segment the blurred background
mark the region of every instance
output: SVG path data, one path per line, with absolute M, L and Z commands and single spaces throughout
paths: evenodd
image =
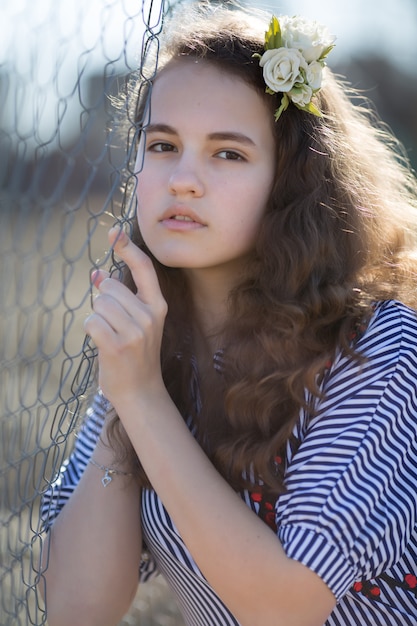
M 94 351 L 84 342 L 83 323 L 90 310 L 91 293 L 89 278 L 90 268 L 108 263 L 107 232 L 110 225 L 131 209 L 123 196 L 122 173 L 127 164 L 128 138 L 115 131 L 115 112 L 110 99 L 123 90 L 129 73 L 137 68 L 148 45 L 157 40 L 162 17 L 180 1 L 135 0 L 0 0 L 0 287 L 0 626 L 15 626 L 46 623 L 43 606 L 36 589 L 37 573 L 36 558 L 43 540 L 38 513 L 40 496 L 73 446 L 74 433 L 93 379 L 91 364 Z M 338 39 L 328 61 L 334 71 L 342 75 L 373 102 L 380 115 L 404 145 L 413 166 L 417 169 L 417 4 L 416 0 L 281 0 L 277 2 L 246 2 L 276 14 L 302 15 L 323 22 Z M 183 623 L 162 581 L 144 586 L 122 624 L 176 626 Z
M 117 2 L 72 0 L 68 2 L 47 0 L 3 0 L 0 7 L 0 94 L 2 105 L 0 116 L 2 131 L 8 133 L 11 143 L 2 144 L 0 180 L 10 176 L 5 151 L 18 148 L 20 158 L 29 161 L 40 144 L 50 150 L 72 146 L 80 130 L 80 114 L 83 108 L 95 106 L 102 92 L 104 67 L 110 63 L 112 72 L 122 74 L 136 65 L 140 54 L 141 18 L 153 3 L 153 21 L 157 21 L 159 3 L 147 2 L 148 7 L 141 11 L 141 0 L 125 0 Z M 417 3 L 413 0 L 321 0 L 280 0 L 276 2 L 255 1 L 245 2 L 278 14 L 300 14 L 323 23 L 337 36 L 336 46 L 329 59 L 329 65 L 347 78 L 373 100 L 381 116 L 392 128 L 405 145 L 415 163 L 417 124 Z M 103 180 L 99 171 L 95 177 L 95 184 L 101 184 Z M 97 152 L 103 134 L 97 132 Z M 79 94 L 71 94 L 77 80 Z M 55 129 L 59 122 L 59 134 Z

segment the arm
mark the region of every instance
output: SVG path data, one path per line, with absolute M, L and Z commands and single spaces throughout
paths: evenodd
M 222 599 L 244 626 L 259 623 L 276 626 L 321 626 L 333 608 L 335 601 L 333 595 L 316 574 L 298 562 L 287 558 L 278 539 L 265 524 L 254 515 L 213 467 L 188 430 L 164 387 L 160 370 L 160 344 L 166 309 L 150 260 L 144 255 L 122 234 L 116 244 L 116 251 L 131 268 L 138 290 L 137 297 L 114 279 L 97 281 L 101 293 L 94 303 L 94 315 L 87 320 L 86 327 L 99 349 L 100 385 L 118 413 L 149 477 L 201 570 Z M 303 587 L 303 604 L 296 590 Z
M 45 598 L 48 622 L 52 626 L 71 626 L 75 624 L 114 626 L 128 610 L 137 589 L 141 546 L 140 513 L 140 495 L 138 485 L 130 476 L 116 475 L 110 484 L 104 488 L 101 482 L 103 474 L 97 467 L 88 464 L 76 488 L 49 531 L 42 554 L 43 581 L 40 585 L 40 589 Z M 112 451 L 99 441 L 93 455 L 94 461 L 104 466 L 112 466 Z M 102 435 L 105 442 L 105 427 Z
M 277 537 L 245 504 L 216 471 L 190 433 L 167 394 L 139 394 L 134 401 L 121 404 L 119 409 L 131 439 L 152 482 L 197 564 L 209 582 L 243 626 L 252 626 L 258 622 L 266 626 L 322 626 L 334 606 L 335 600 L 328 588 L 316 574 L 296 561 L 287 558 Z M 299 589 L 303 590 L 303 599 L 301 604 Z

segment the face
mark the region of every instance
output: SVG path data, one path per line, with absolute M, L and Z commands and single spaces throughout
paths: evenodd
M 144 241 L 155 257 L 166 266 L 186 269 L 190 272 L 205 270 L 229 272 L 236 276 L 253 247 L 273 181 L 274 163 L 273 116 L 261 96 L 243 81 L 219 70 L 204 61 L 196 63 L 190 59 L 174 63 L 164 69 L 156 80 L 152 90 L 150 124 L 138 152 L 138 165 L 144 153 L 143 169 L 138 175 L 138 222 Z

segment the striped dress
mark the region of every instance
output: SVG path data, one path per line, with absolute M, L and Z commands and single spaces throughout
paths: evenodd
M 315 401 L 316 411 L 312 419 L 302 410 L 294 433 L 298 446 L 288 446 L 286 464 L 286 493 L 275 502 L 264 502 L 259 494 L 241 493 L 248 506 L 274 528 L 287 556 L 301 562 L 318 574 L 336 596 L 337 604 L 324 626 L 417 626 L 417 319 L 414 311 L 395 301 L 378 303 L 365 332 L 357 339 L 356 347 L 367 359 L 362 363 L 341 352 L 337 355 L 321 382 L 324 397 Z M 237 621 L 207 582 L 197 566 L 155 491 L 144 488 L 142 495 L 142 530 L 146 546 L 140 566 L 141 582 L 145 581 L 160 573 L 167 579 L 189 626 L 238 626 Z M 99 392 L 90 408 L 71 457 L 64 464 L 58 477 L 44 496 L 42 510 L 45 526 L 49 527 L 70 496 L 81 476 L 92 453 L 104 419 L 107 403 Z M 300 588 L 300 602 L 304 594 Z

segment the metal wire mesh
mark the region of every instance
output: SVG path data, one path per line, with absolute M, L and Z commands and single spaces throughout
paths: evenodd
M 128 166 L 129 152 L 124 141 L 112 128 L 113 111 L 108 97 L 122 89 L 128 74 L 137 68 L 150 45 L 157 40 L 163 18 L 175 3 L 149 0 L 95 0 L 65 3 L 48 0 L 6 0 L 0 8 L 0 268 L 0 360 L 0 625 L 46 624 L 45 610 L 36 588 L 37 556 L 43 539 L 37 512 L 39 499 L 72 447 L 74 431 L 93 381 L 94 348 L 84 339 L 83 322 L 90 309 L 89 269 L 106 263 L 107 230 L 115 220 L 128 219 L 130 209 L 121 189 L 122 173 Z M 123 624 L 180 624 L 176 609 L 167 601 L 165 587 L 159 583 L 139 597 Z
M 93 381 L 94 349 L 84 338 L 83 322 L 90 309 L 90 268 L 108 264 L 107 230 L 115 220 L 130 220 L 129 196 L 123 194 L 122 180 L 129 163 L 134 128 L 128 129 L 124 137 L 114 130 L 114 110 L 108 97 L 124 89 L 129 72 L 137 70 L 152 44 L 157 44 L 163 18 L 180 0 L 0 0 L 0 439 L 0 626 L 45 625 L 45 610 L 36 588 L 38 555 L 43 541 L 38 514 L 39 500 L 72 448 L 77 423 L 86 405 Z M 393 106 L 390 121 L 408 146 L 415 126 L 415 89 L 398 98 L 400 90 L 413 85 L 408 76 L 383 64 L 374 68 L 381 86 L 387 80 L 384 96 Z M 121 624 L 175 626 L 183 623 L 162 580 L 141 588 L 130 613 Z M 360 85 L 366 65 L 361 63 L 357 80 Z M 409 104 L 409 115 L 403 107 Z

